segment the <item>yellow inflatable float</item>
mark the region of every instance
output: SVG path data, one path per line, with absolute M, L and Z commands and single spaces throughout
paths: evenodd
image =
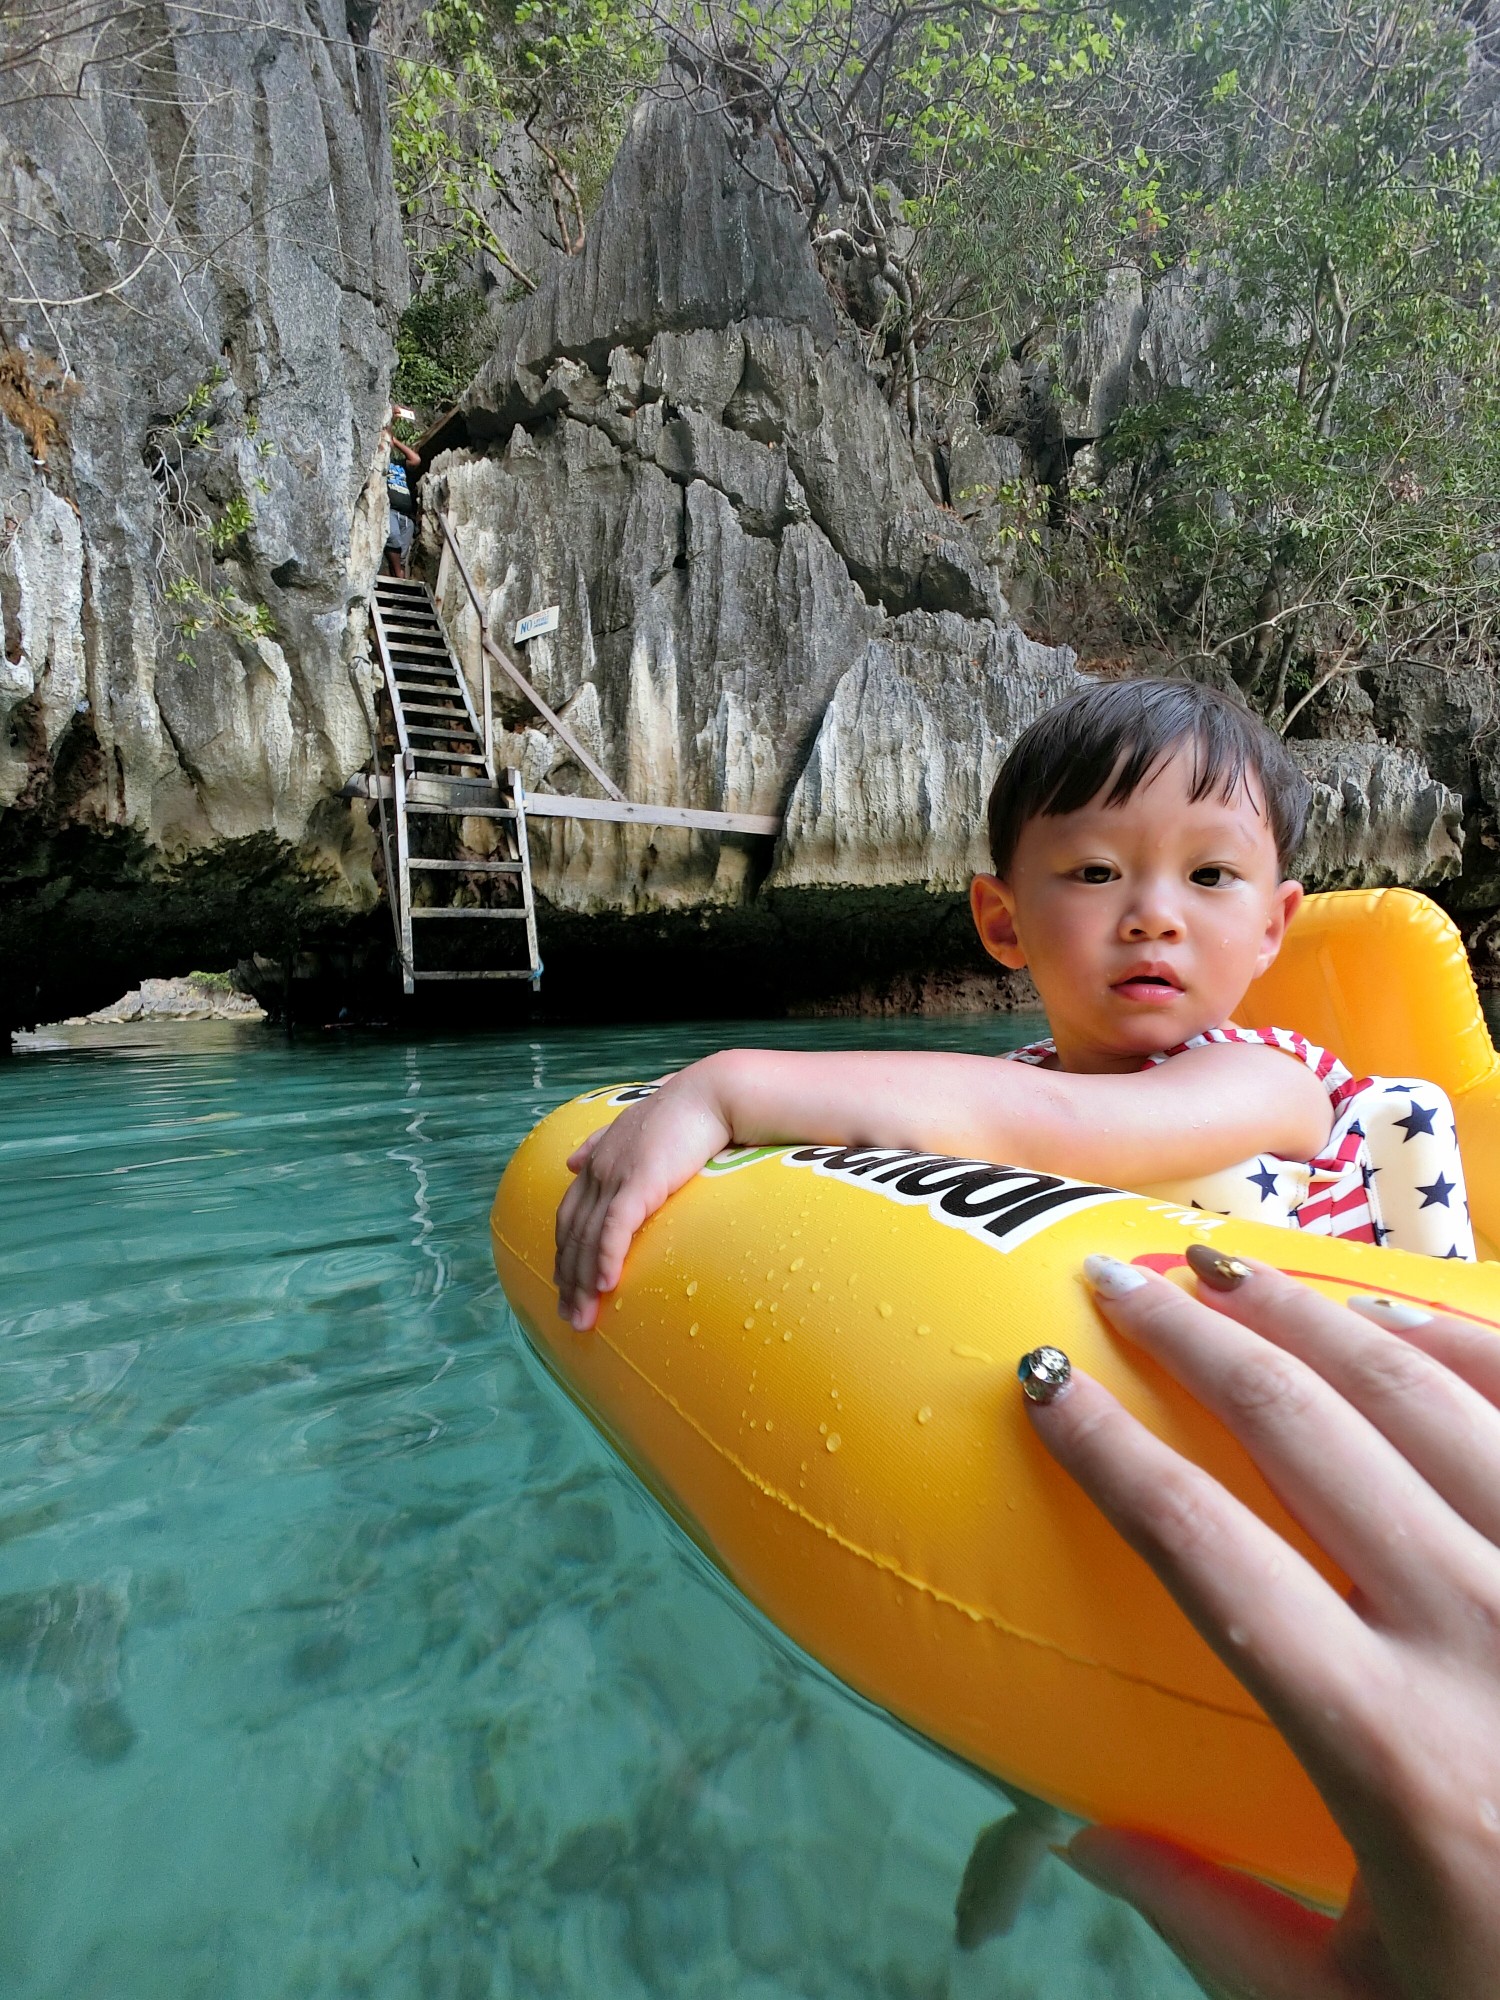
M 572 1148 L 632 1096 L 628 1086 L 563 1105 L 523 1143 L 503 1177 L 491 1217 L 495 1259 L 505 1291 L 539 1354 L 673 1514 L 774 1623 L 851 1686 L 957 1756 L 1070 1812 L 1168 1836 L 1330 1905 L 1343 1899 L 1353 1863 L 1324 1806 L 1261 1711 L 1197 1636 L 1155 1579 L 1049 1460 L 1031 1435 L 1014 1378 L 1018 1357 L 1043 1340 L 1061 1345 L 1166 1440 L 1213 1474 L 1333 1575 L 1287 1517 L 1235 1441 L 1163 1374 L 1109 1338 L 1077 1275 L 1085 1254 L 1102 1251 L 1174 1274 L 1191 1242 L 1203 1240 L 1277 1264 L 1336 1296 L 1375 1289 L 1500 1324 L 1500 1271 L 1218 1218 L 1160 1200 L 1008 1170 L 825 1147 L 764 1149 L 717 1160 L 645 1226 L 595 1332 L 578 1334 L 558 1319 L 551 1279 L 553 1220 Z M 1310 897 L 1277 964 L 1238 1011 L 1242 1025 L 1294 1027 L 1362 1072 L 1428 1076 L 1454 1101 L 1483 1258 L 1500 1239 L 1500 1071 L 1455 927 L 1427 898 L 1392 889 Z

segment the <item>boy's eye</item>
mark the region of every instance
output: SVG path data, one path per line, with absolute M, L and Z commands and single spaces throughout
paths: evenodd
M 1078 880 L 1090 884 L 1103 884 L 1114 880 L 1116 872 L 1108 863 L 1083 864 L 1076 872 Z
M 1189 878 L 1194 885 L 1209 888 L 1221 886 L 1230 879 L 1230 870 L 1219 865 L 1211 865 L 1194 870 Z

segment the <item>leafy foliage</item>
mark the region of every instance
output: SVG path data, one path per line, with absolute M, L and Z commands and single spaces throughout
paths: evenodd
M 1473 33 L 1460 0 L 979 0 L 433 0 L 424 47 L 396 64 L 396 153 L 419 290 L 402 334 L 400 394 L 427 408 L 451 395 L 479 358 L 475 262 L 522 291 L 537 275 L 508 248 L 537 223 L 555 255 L 577 251 L 630 101 L 645 89 L 716 99 L 744 172 L 799 208 L 830 284 L 938 485 L 944 433 L 977 421 L 1023 437 L 1031 475 L 995 498 L 991 538 L 1062 637 L 1081 603 L 1128 656 L 1234 679 L 1276 724 L 1290 727 L 1332 681 L 1409 662 L 1491 672 L 1496 665 L 1500 368 L 1493 273 L 1500 265 L 1500 198 L 1492 139 L 1471 99 Z M 1046 451 L 1034 433 L 1048 360 L 1122 265 L 1175 288 L 1190 362 L 1161 395 L 1126 410 L 1096 450 L 1064 437 L 1055 401 Z
M 416 296 L 402 324 L 398 393 L 429 412 L 450 398 L 465 377 L 487 285 L 497 282 L 517 295 L 536 289 L 535 253 L 576 254 L 614 153 L 629 103 L 658 64 L 647 23 L 621 0 L 434 0 L 391 65 L 392 155 Z
M 1232 673 L 1259 708 L 1285 726 L 1330 680 L 1407 660 L 1445 668 L 1494 666 L 1498 633 L 1496 468 L 1500 465 L 1500 333 L 1488 284 L 1500 247 L 1500 185 L 1463 120 L 1467 36 L 1455 11 L 1366 0 L 1195 1 L 1155 38 L 1172 92 L 1156 107 L 1164 194 L 1201 320 L 1204 360 L 1191 383 L 1126 415 L 1108 439 L 1103 486 L 1073 494 L 1073 554 L 1118 578 L 1139 635 Z
M 397 332 L 397 359 L 392 392 L 400 403 L 431 412 L 451 404 L 484 358 L 483 326 L 487 308 L 483 294 L 472 286 L 450 280 L 441 266 L 427 271 L 425 287 L 417 292 L 401 317 Z

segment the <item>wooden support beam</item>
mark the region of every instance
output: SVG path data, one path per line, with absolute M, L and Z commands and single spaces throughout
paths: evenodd
M 524 816 L 532 818 L 565 818 L 627 824 L 658 825 L 756 837 L 776 837 L 783 823 L 777 815 L 722 812 L 621 800 L 605 801 L 525 790 L 521 800 Z M 515 817 L 514 808 L 467 802 L 466 792 L 484 793 L 490 789 L 463 779 L 443 780 L 421 773 L 407 785 L 407 812 L 439 812 L 460 817 Z M 391 797 L 390 778 L 358 774 L 343 787 L 343 797 Z M 432 794 L 440 786 L 442 794 L 440 803 Z
M 781 819 L 775 815 L 722 812 L 618 800 L 602 801 L 562 795 L 551 795 L 526 790 L 523 809 L 528 817 L 568 818 L 619 823 L 668 826 L 715 832 L 767 837 L 775 837 L 781 831 Z

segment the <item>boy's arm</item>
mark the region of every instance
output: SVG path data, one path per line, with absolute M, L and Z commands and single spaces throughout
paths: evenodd
M 1304 1065 L 1270 1048 L 1217 1044 L 1126 1075 L 1062 1073 L 993 1058 L 941 1053 L 839 1054 L 726 1051 L 688 1067 L 587 1141 L 568 1163 L 577 1176 L 558 1210 L 556 1270 L 560 1313 L 580 1329 L 593 1325 L 600 1295 L 617 1285 L 630 1242 L 642 1222 L 728 1144 L 871 1144 L 956 1154 L 1126 1186 L 1214 1172 L 1260 1151 L 1309 1159 L 1327 1138 L 1332 1114 L 1324 1088 Z

